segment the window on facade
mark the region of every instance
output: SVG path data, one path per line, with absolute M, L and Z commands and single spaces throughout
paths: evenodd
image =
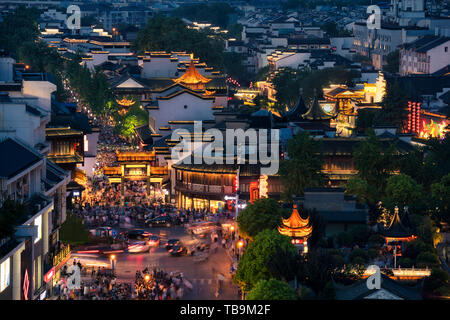
M 9 286 L 10 282 L 10 258 L 9 258 L 3 262 L 0 266 L 0 292 L 2 292 L 4 290 Z
M 38 227 L 37 237 L 36 238 L 34 242 L 35 243 L 37 243 L 42 237 L 42 215 L 40 216 L 34 220 L 34 225 Z

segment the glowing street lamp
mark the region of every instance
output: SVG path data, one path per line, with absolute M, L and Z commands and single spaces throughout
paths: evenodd
M 110 257 L 111 267 L 114 272 L 115 268 L 116 257 L 113 253 Z
M 239 250 L 239 261 L 241 257 L 241 248 L 242 248 L 244 244 L 242 240 L 240 240 L 237 242 L 237 246 Z

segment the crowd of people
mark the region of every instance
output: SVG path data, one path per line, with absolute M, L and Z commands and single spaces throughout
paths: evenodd
M 126 140 L 114 133 L 114 128 L 108 124 L 104 123 L 99 123 L 100 131 L 98 143 L 98 151 L 114 151 L 118 149 L 135 149 L 135 147 Z
M 133 295 L 133 287 L 130 283 L 122 282 L 118 282 L 116 276 L 109 270 L 99 267 L 97 271 L 93 270 L 91 279 L 81 281 L 79 287 L 74 287 L 69 285 L 67 281 L 71 281 L 71 274 L 66 272 L 68 270 L 63 270 L 62 274 L 63 276 L 54 288 L 54 296 L 56 296 L 57 300 L 129 300 L 135 298 L 136 294 Z M 80 262 L 76 263 L 75 260 L 73 263 L 81 269 L 83 268 Z
M 135 286 L 137 294 L 137 299 L 148 300 L 169 300 L 182 299 L 183 297 L 185 287 L 192 289 L 192 287 L 189 282 L 184 279 L 182 273 L 168 273 L 163 270 L 154 268 L 152 271 L 146 268 L 142 272 L 136 271 Z
M 58 300 L 174 300 L 182 299 L 186 289 L 192 291 L 192 285 L 184 278 L 182 273 L 167 272 L 161 269 L 155 269 L 150 270 L 147 268 L 142 271 L 136 271 L 136 276 L 134 284 L 127 282 L 118 282 L 116 276 L 110 272 L 100 267 L 97 271 L 93 270 L 91 278 L 84 278 L 79 287 L 75 288 L 68 284 L 70 273 L 64 275 L 54 288 L 53 296 Z M 78 261 L 78 267 L 83 268 Z

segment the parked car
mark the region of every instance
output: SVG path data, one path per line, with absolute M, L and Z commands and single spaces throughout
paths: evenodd
M 171 226 L 173 222 L 171 217 L 167 215 L 163 215 L 165 216 L 159 216 L 155 218 L 147 220 L 145 223 L 148 227 L 160 226 L 164 226 L 169 227 Z
M 166 250 L 168 250 L 172 249 L 172 247 L 179 245 L 181 245 L 181 241 L 178 239 L 169 239 L 166 244 Z
M 181 245 L 175 245 L 169 250 L 169 254 L 172 256 L 179 256 L 185 254 L 187 251 L 186 247 L 185 247 Z

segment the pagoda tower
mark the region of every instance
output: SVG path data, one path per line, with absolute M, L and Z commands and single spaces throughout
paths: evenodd
M 173 81 L 177 83 L 181 84 L 193 90 L 205 90 L 205 84 L 211 81 L 213 79 L 209 79 L 201 75 L 195 67 L 193 60 L 191 60 L 188 68 L 184 74 L 178 78 L 174 79 Z
M 297 209 L 297 205 L 295 203 L 293 209 L 291 216 L 287 219 L 282 218 L 282 225 L 277 227 L 280 234 L 286 235 L 292 238 L 292 243 L 297 246 L 303 246 L 303 252 L 307 253 L 307 239 L 311 236 L 313 228 L 310 220 L 309 215 L 305 220 L 301 217 Z

